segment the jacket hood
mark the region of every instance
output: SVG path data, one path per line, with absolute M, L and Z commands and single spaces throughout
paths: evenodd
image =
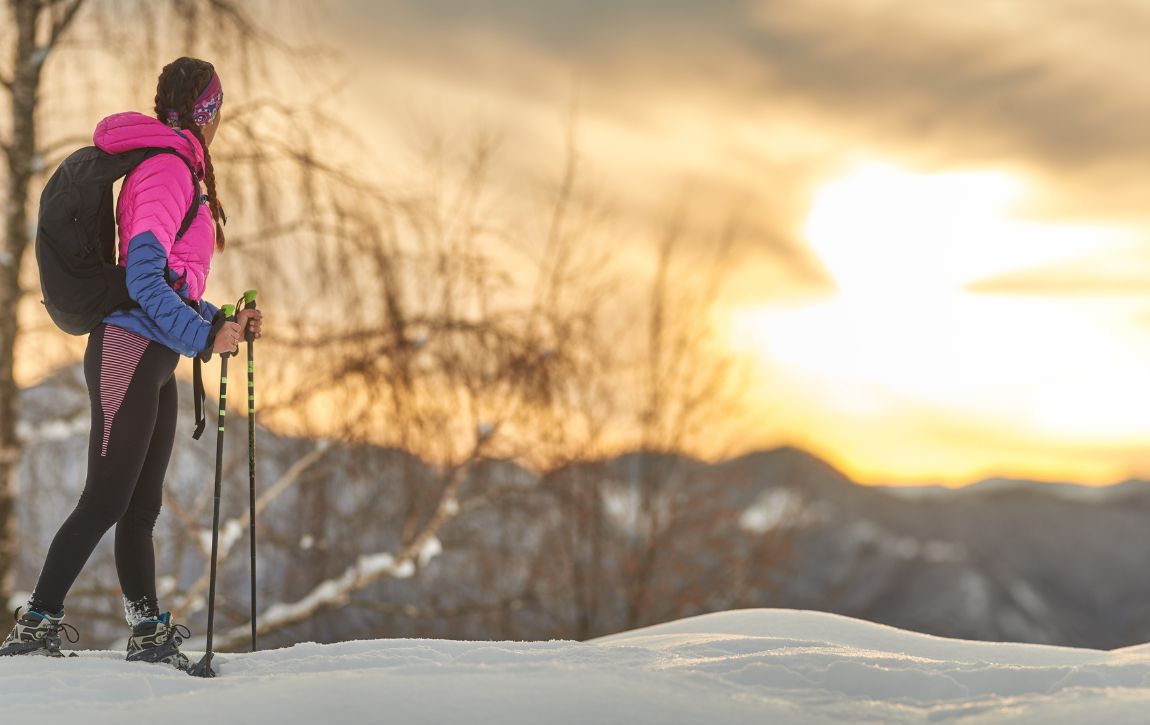
M 203 168 L 203 151 L 197 139 L 189 131 L 173 129 L 163 122 L 149 116 L 136 112 L 126 112 L 109 116 L 98 123 L 93 135 L 93 144 L 107 153 L 121 153 L 145 147 L 170 148 L 175 150 L 186 159 L 201 173 Z

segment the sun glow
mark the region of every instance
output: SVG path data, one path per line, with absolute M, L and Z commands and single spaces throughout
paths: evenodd
M 948 295 L 977 280 L 1090 252 L 1105 240 L 1099 228 L 1076 225 L 1043 225 L 1012 218 L 1012 209 L 1023 198 L 1024 184 L 1016 177 L 1003 172 L 974 171 L 927 174 L 913 173 L 885 164 L 870 162 L 861 164 L 842 178 L 826 183 L 817 192 L 803 230 L 808 243 L 835 280 L 842 296 L 905 305 L 908 300 Z
M 1150 351 L 1139 349 L 1125 319 L 1111 303 L 1068 298 L 977 294 L 969 286 L 997 276 L 1098 253 L 1129 241 L 1128 235 L 1104 226 L 1036 223 L 1014 216 L 1027 188 L 1021 179 L 1001 172 L 913 173 L 888 165 L 866 163 L 819 188 L 803 228 L 805 240 L 836 285 L 835 295 L 808 303 L 741 308 L 732 314 L 735 345 L 753 351 L 774 374 L 781 374 L 829 412 L 866 421 L 929 411 L 934 415 L 979 419 L 994 427 L 1071 442 L 1128 442 L 1150 434 L 1150 390 L 1144 364 Z

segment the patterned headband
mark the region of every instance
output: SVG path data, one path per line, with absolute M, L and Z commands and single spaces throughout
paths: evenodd
M 198 96 L 194 105 L 193 120 L 200 127 L 207 125 L 215 118 L 222 104 L 223 98 L 222 86 L 218 74 L 214 72 L 208 84 Z M 168 109 L 168 124 L 178 128 L 179 120 L 179 112 L 173 109 Z

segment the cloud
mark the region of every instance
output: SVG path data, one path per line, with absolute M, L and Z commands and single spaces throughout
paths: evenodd
M 897 136 L 966 135 L 969 144 L 1005 152 L 1027 148 L 1045 157 L 1076 163 L 1147 147 L 1150 125 L 1140 122 L 1150 105 L 1150 80 L 1137 70 L 1150 64 L 1150 49 L 1141 34 L 1150 18 L 1150 5 L 1132 0 L 1102 3 L 1061 0 L 1032 3 L 973 0 L 963 3 L 926 3 L 915 0 L 832 1 L 828 0 L 559 0 L 544 3 L 521 0 L 411 0 L 382 4 L 361 0 L 350 4 L 342 17 L 378 42 L 451 54 L 464 38 L 532 50 L 533 54 L 573 64 L 582 72 L 610 75 L 620 84 L 634 83 L 638 74 L 667 90 L 702 83 L 752 101 L 757 94 L 782 93 L 807 102 L 812 110 L 834 115 Z M 696 73 L 669 75 L 667 71 L 694 68 Z
M 1132 2 L 1088 3 L 1059 0 L 1037 3 L 1006 3 L 983 0 L 960 3 L 883 2 L 849 3 L 812 0 L 763 4 L 755 53 L 775 72 L 766 91 L 800 102 L 808 116 L 837 120 L 838 131 L 863 146 L 880 149 L 924 168 L 997 167 L 1024 173 L 1036 184 L 1030 210 L 1047 218 L 1062 216 L 1140 218 L 1150 189 L 1145 172 L 1150 146 L 1150 125 L 1143 122 L 1150 110 L 1150 79 L 1138 71 L 1150 62 L 1150 49 L 1141 36 L 1150 18 L 1150 5 Z
M 971 292 L 989 294 L 1055 296 L 1126 297 L 1150 297 L 1150 251 L 1136 247 L 1131 247 L 1119 252 L 1092 255 L 997 276 L 971 284 L 966 289 Z
M 773 203 L 759 214 L 770 235 L 777 256 L 819 285 L 815 267 L 794 235 L 813 190 L 853 153 L 865 152 L 925 170 L 1003 168 L 1024 174 L 1031 183 L 1027 212 L 1038 218 L 1129 219 L 1142 215 L 1150 184 L 1144 172 L 1150 147 L 1150 80 L 1138 70 L 1150 64 L 1150 48 L 1141 35 L 1150 18 L 1150 6 L 1137 0 L 1013 2 L 994 0 L 942 3 L 913 0 L 549 0 L 399 0 L 387 3 L 349 0 L 331 21 L 351 46 L 381 65 L 431 76 L 483 94 L 486 106 L 534 121 L 510 133 L 522 147 L 541 140 L 539 107 L 551 107 L 555 121 L 575 92 L 593 159 L 607 167 L 620 195 L 640 195 L 630 206 L 648 205 L 648 214 L 661 213 L 651 189 L 671 179 L 693 178 L 707 188 L 742 187 Z

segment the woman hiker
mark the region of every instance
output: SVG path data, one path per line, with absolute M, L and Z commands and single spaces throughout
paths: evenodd
M 148 146 L 174 149 L 179 155 L 160 153 L 142 162 L 125 179 L 117 206 L 121 265 L 125 266 L 129 294 L 140 306 L 113 311 L 89 334 L 83 366 L 92 409 L 87 476 L 78 504 L 56 533 L 29 604 L 0 648 L 0 655 L 34 654 L 60 656 L 60 632 L 75 629 L 63 623 L 65 596 L 105 532 L 115 524 L 115 561 L 130 632 L 126 659 L 167 663 L 186 670 L 189 662 L 178 646 L 191 633 L 160 610 L 156 592 L 153 530 L 161 505 L 163 483 L 176 429 L 177 387 L 174 372 L 181 355 L 207 360 L 212 353 L 234 353 L 246 328 L 259 337 L 262 317 L 257 309 L 239 310 L 234 323 L 224 319 L 215 306 L 202 299 L 214 249 L 223 249 L 225 215 L 219 203 L 209 149 L 219 126 L 223 94 L 220 80 L 210 62 L 184 57 L 166 66 L 158 79 L 154 118 L 138 113 L 121 113 L 101 120 L 94 133 L 94 145 L 113 155 Z M 191 226 L 177 241 L 177 233 L 199 187 L 193 180 L 188 165 L 206 189 Z

